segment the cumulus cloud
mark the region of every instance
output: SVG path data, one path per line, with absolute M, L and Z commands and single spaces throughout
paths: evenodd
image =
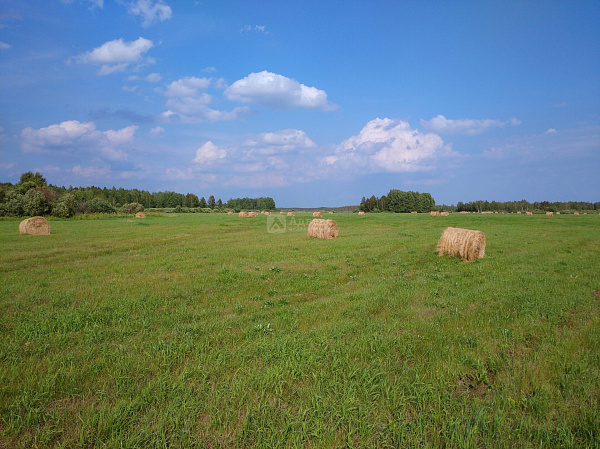
M 456 134 L 475 135 L 480 134 L 491 128 L 500 128 L 507 125 L 514 126 L 518 126 L 522 122 L 515 118 L 513 118 L 507 121 L 503 121 L 492 119 L 456 119 L 458 120 L 448 119 L 442 115 L 439 115 L 428 121 L 421 119 L 420 123 L 423 127 L 439 133 Z
M 262 25 L 257 25 L 253 26 L 249 25 L 245 25 L 242 29 L 239 30 L 240 34 L 258 33 L 260 34 L 269 35 L 271 34 L 267 29 L 266 31 L 266 26 Z
M 358 135 L 351 137 L 340 144 L 333 155 L 326 156 L 323 160 L 325 166 L 351 171 L 362 170 L 377 172 L 383 171 L 392 172 L 411 172 L 435 169 L 438 159 L 455 155 L 449 145 L 445 145 L 442 139 L 436 134 L 423 134 L 417 130 L 413 130 L 407 122 L 401 120 L 383 119 L 378 118 L 367 123 Z
M 218 87 L 222 80 L 214 80 L 207 78 L 185 77 L 170 83 L 165 92 L 165 96 L 169 97 L 166 103 L 167 110 L 161 114 L 162 120 L 168 122 L 177 121 L 183 123 L 194 123 L 226 121 L 236 120 L 247 115 L 252 111 L 247 107 L 239 107 L 235 108 L 231 111 L 221 111 L 211 108 L 212 96 L 202 91 L 211 86 Z
M 244 142 L 243 146 L 251 149 L 254 153 L 262 155 L 270 155 L 294 152 L 299 150 L 316 147 L 316 144 L 306 135 L 304 131 L 293 129 L 286 129 L 281 131 L 258 134 L 250 137 Z
M 130 5 L 129 10 L 131 14 L 139 16 L 143 19 L 142 24 L 143 27 L 147 27 L 161 21 L 167 20 L 172 17 L 172 11 L 170 7 L 161 0 L 154 2 L 151 0 L 137 0 Z
M 329 102 L 325 91 L 313 87 L 309 87 L 294 80 L 278 74 L 264 71 L 259 73 L 252 73 L 246 77 L 235 82 L 225 90 L 225 96 L 230 100 L 257 104 L 279 109 L 305 108 L 312 109 L 332 110 L 337 107 Z
M 58 153 L 75 155 L 81 151 L 91 152 L 110 160 L 127 160 L 127 155 L 120 147 L 131 142 L 138 128 L 134 125 L 118 130 L 98 131 L 93 122 L 82 123 L 75 120 L 54 124 L 44 128 L 36 129 L 29 127 L 24 129 L 21 133 L 21 146 L 24 153 Z
M 142 56 L 154 46 L 153 41 L 140 37 L 136 41 L 126 42 L 121 38 L 107 42 L 91 51 L 81 54 L 73 59 L 77 62 L 83 64 L 101 65 L 98 75 L 106 75 L 117 72 L 122 72 L 128 70 L 132 64 L 137 64 L 138 68 L 142 66 L 154 63 L 152 58 L 145 58 Z
M 199 91 L 207 89 L 211 85 L 211 80 L 207 78 L 186 77 L 170 83 L 167 88 L 165 95 L 169 97 L 187 97 L 197 95 Z
M 159 126 L 156 126 L 149 131 L 149 134 L 153 137 L 157 137 L 166 131 L 165 130 L 165 129 Z
M 208 141 L 199 148 L 198 148 L 196 152 L 196 156 L 193 160 L 194 163 L 203 164 L 210 164 L 220 159 L 224 159 L 227 155 L 227 151 L 215 145 L 210 141 Z

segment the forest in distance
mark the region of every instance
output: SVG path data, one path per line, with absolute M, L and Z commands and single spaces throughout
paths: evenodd
M 271 211 L 277 208 L 274 199 L 270 197 L 248 198 L 230 198 L 225 202 L 212 195 L 199 197 L 192 193 L 183 194 L 171 191 L 150 192 L 146 190 L 88 186 L 84 187 L 62 187 L 48 184 L 45 177 L 40 173 L 27 172 L 22 174 L 18 183 L 0 183 L 0 216 L 22 216 L 51 215 L 67 219 L 77 214 L 92 213 L 130 213 L 148 209 L 168 209 L 180 212 L 217 212 L 249 210 L 264 210 Z M 391 189 L 387 195 L 363 197 L 360 204 L 340 207 L 314 207 L 316 208 L 345 211 L 408 213 L 413 212 L 426 213 L 434 210 L 456 212 L 503 212 L 512 213 L 524 211 L 539 212 L 561 212 L 600 211 L 600 202 L 586 202 L 578 201 L 558 202 L 542 201 L 530 202 L 526 200 L 503 202 L 482 200 L 466 202 L 461 201 L 454 205 L 437 205 L 431 194 Z M 299 210 L 308 208 L 284 208 Z

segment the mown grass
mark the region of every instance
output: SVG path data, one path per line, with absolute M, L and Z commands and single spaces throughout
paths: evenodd
M 127 218 L 51 221 L 52 236 L 19 236 L 18 221 L 0 221 L 0 447 L 507 447 L 600 447 L 600 218 L 596 216 L 453 215 L 449 216 L 335 214 L 341 237 L 330 242 L 306 238 L 309 215 L 298 214 L 283 233 L 267 233 L 267 219 L 208 214 L 150 216 L 144 220 Z M 486 258 L 469 263 L 435 254 L 435 246 L 446 225 L 483 230 L 487 240 Z

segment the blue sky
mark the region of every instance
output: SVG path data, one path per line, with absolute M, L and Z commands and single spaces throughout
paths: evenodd
M 431 193 L 439 205 L 478 200 L 600 201 L 600 3 L 596 1 L 345 1 L 0 0 L 0 181 L 16 182 L 25 171 L 40 171 L 52 185 L 138 188 L 151 191 L 169 190 L 219 198 L 271 196 L 281 208 L 356 205 L 363 196 L 386 194 L 391 188 Z

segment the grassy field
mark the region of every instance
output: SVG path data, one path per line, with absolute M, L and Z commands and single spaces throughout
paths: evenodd
M 434 217 L 419 214 L 333 215 L 341 231 L 337 240 L 307 239 L 308 213 L 286 218 L 286 229 L 268 227 L 267 217 L 243 218 L 221 214 L 184 214 L 134 219 L 130 217 L 51 221 L 52 236 L 19 236 L 18 221 L 0 221 L 0 448 L 93 447 L 126 448 L 201 447 L 448 447 L 477 448 L 600 447 L 600 216 L 457 215 Z M 487 236 L 486 257 L 469 263 L 435 254 L 436 243 L 447 225 L 480 230 Z

